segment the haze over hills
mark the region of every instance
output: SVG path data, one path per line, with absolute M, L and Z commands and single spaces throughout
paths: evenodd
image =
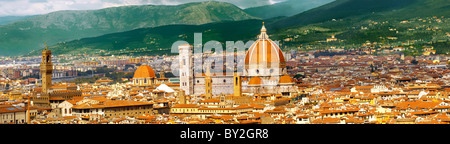
M 308 10 L 325 4 L 333 1 L 335 0 L 288 0 L 286 1 L 270 5 L 255 7 L 244 9 L 244 11 L 251 15 L 262 18 L 263 19 L 267 19 L 282 16 L 286 16 L 286 17 L 295 15 Z
M 224 21 L 236 21 L 250 19 L 259 19 L 246 13 L 234 5 L 227 3 L 210 1 L 212 2 L 203 2 L 191 3 L 173 6 L 150 5 L 138 6 L 128 6 L 109 8 L 98 10 L 74 11 L 60 11 L 33 17 L 2 26 L 0 26 L 0 48 L 2 51 L 1 55 L 17 55 L 24 54 L 30 51 L 42 48 L 45 42 L 51 45 L 61 42 L 73 40 L 88 37 L 98 36 L 111 33 L 127 31 L 139 28 L 153 27 L 176 24 L 187 24 L 194 25 Z
M 34 16 L 2 16 L 4 17 L 0 17 L 0 26 L 3 25 L 4 25 L 14 22 L 28 18 L 32 17 Z

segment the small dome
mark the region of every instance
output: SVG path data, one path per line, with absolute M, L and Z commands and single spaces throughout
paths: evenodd
M 262 79 L 260 77 L 256 76 L 257 77 L 252 77 L 249 82 L 248 85 L 261 85 L 262 83 Z
M 294 80 L 288 75 L 284 75 L 279 79 L 279 83 L 281 84 L 285 83 L 283 84 L 288 83 L 294 83 Z
M 156 76 L 153 69 L 150 66 L 146 65 L 141 65 L 135 72 L 133 79 L 134 78 L 155 78 Z

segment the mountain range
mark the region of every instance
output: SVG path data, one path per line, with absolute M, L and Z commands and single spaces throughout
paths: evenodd
M 192 43 L 194 33 L 203 32 L 203 42 L 210 40 L 216 40 L 220 42 L 242 40 L 255 40 L 263 21 L 266 22 L 266 26 L 272 39 L 277 40 L 284 39 L 294 35 L 299 35 L 302 40 L 296 43 L 310 43 L 334 35 L 356 43 L 368 40 L 378 40 L 377 34 L 385 36 L 397 36 L 407 38 L 411 38 L 401 33 L 393 33 L 388 30 L 392 25 L 385 25 L 376 29 L 383 29 L 370 36 L 370 31 L 362 31 L 353 28 L 367 25 L 369 21 L 401 21 L 419 17 L 450 16 L 450 8 L 448 0 L 322 0 L 317 1 L 299 0 L 290 0 L 272 5 L 242 9 L 228 3 L 216 2 L 190 3 L 176 6 L 133 6 L 112 8 L 90 11 L 62 11 L 33 17 L 0 27 L 0 35 L 6 33 L 11 34 L 7 37 L 0 37 L 0 49 L 4 52 L 0 55 L 16 55 L 35 50 L 42 49 L 45 41 L 49 42 L 51 48 L 55 54 L 96 52 L 101 51 L 105 54 L 125 54 L 129 53 L 152 55 L 169 54 L 172 43 L 179 40 L 185 40 Z M 317 3 L 318 7 L 310 6 L 304 6 L 305 10 L 301 9 L 301 5 L 295 5 L 295 3 Z M 290 5 L 300 12 L 296 14 L 287 7 Z M 38 50 L 28 54 L 39 55 Z M 306 31 L 311 31 L 307 34 L 299 34 Z M 449 27 L 443 26 L 444 31 Z M 143 15 L 150 15 L 150 18 Z
M 174 6 L 154 5 L 132 6 L 115 7 L 97 10 L 73 11 L 62 11 L 54 12 L 25 19 L 5 25 L 0 26 L 0 48 L 2 51 L 1 55 L 13 55 L 24 54 L 32 50 L 35 50 L 43 47 L 45 42 L 51 46 L 59 42 L 63 42 L 88 37 L 93 37 L 111 33 L 128 31 L 140 28 L 179 24 L 186 24 L 193 25 L 204 24 L 213 22 L 228 21 L 236 21 L 250 19 L 259 19 L 246 13 L 236 6 L 228 3 L 210 1 L 212 2 L 204 2 L 190 3 Z
M 279 28 L 294 26 L 300 26 L 327 21 L 331 21 L 333 19 L 338 19 L 360 17 L 364 19 L 370 18 L 373 19 L 406 19 L 415 17 L 439 15 L 448 16 L 450 13 L 450 3 L 446 0 L 337 0 L 332 2 L 290 17 L 282 19 L 272 24 L 271 26 Z
M 264 19 L 268 19 L 276 17 L 287 17 L 292 16 L 319 6 L 321 6 L 330 2 L 335 1 L 333 0 L 289 0 L 281 2 L 270 5 L 255 7 L 244 9 L 245 12 L 253 16 L 255 16 Z

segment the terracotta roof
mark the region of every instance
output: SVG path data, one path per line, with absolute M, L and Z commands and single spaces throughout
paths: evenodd
M 349 112 L 357 112 L 361 109 L 356 108 L 352 108 L 350 109 L 336 110 L 325 110 L 321 112 L 323 114 L 334 113 Z
M 116 100 L 108 100 L 102 103 L 94 104 L 85 103 L 71 107 L 74 109 L 84 109 L 101 108 L 117 107 L 130 106 L 134 106 L 147 105 L 151 105 L 154 103 L 144 102 L 134 101 Z
M 322 119 L 316 119 L 311 123 L 316 124 L 335 124 L 340 123 L 340 118 L 324 118 Z
M 213 98 L 211 99 L 204 100 L 197 102 L 200 103 L 218 103 L 221 101 L 219 99 Z
M 289 75 L 285 75 L 281 77 L 279 81 L 279 83 L 293 83 L 294 81 Z
M 156 76 L 153 69 L 150 66 L 146 65 L 141 65 L 135 72 L 133 79 L 134 78 L 155 78 Z
M 436 107 L 441 103 L 439 102 L 429 102 L 419 101 L 415 101 L 409 102 L 411 101 L 404 101 L 406 102 L 402 102 L 395 104 L 395 106 L 401 109 L 405 109 L 409 108 L 416 109 L 414 108 L 427 109 L 431 109 Z
M 256 76 L 254 77 L 252 77 L 249 82 L 248 85 L 261 85 L 262 84 L 261 80 L 262 81 L 260 77 Z
M 244 120 L 239 122 L 241 123 L 239 124 L 260 124 L 261 122 L 261 120 Z
M 7 106 L 2 106 L 0 109 L 0 113 L 8 113 L 13 112 L 26 111 L 26 108 L 17 106 L 9 105 L 5 105 Z
M 248 50 L 246 54 L 245 60 L 245 64 L 248 65 L 252 65 L 253 64 L 257 65 L 265 63 L 267 64 L 276 63 L 281 63 L 279 64 L 285 63 L 285 59 L 283 54 L 281 50 L 276 43 L 269 39 L 258 39 Z

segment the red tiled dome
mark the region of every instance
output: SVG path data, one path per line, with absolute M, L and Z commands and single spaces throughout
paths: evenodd
M 277 44 L 268 38 L 264 25 L 257 41 L 251 45 L 251 46 L 248 50 L 245 57 L 245 64 L 248 69 L 248 65 L 257 65 L 266 64 L 269 68 L 273 63 L 277 63 L 281 66 L 279 67 L 284 67 L 286 62 L 283 54 L 281 50 Z
M 260 77 L 256 76 L 257 77 L 252 77 L 249 82 L 248 85 L 261 85 L 262 83 L 262 79 Z
M 150 66 L 146 65 L 141 65 L 135 72 L 133 79 L 134 78 L 155 78 L 156 76 L 153 69 Z

